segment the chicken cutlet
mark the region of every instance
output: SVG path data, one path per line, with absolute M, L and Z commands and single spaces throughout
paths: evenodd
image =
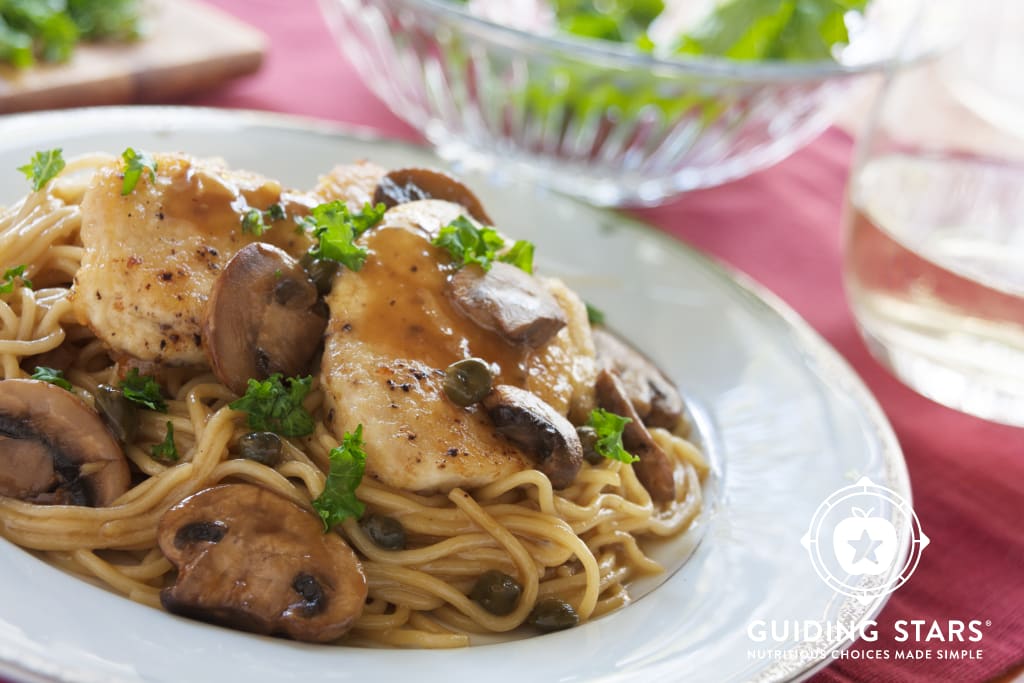
M 564 285 L 536 280 L 537 287 L 551 290 L 570 322 L 537 348 L 511 342 L 498 332 L 481 326 L 457 308 L 450 295 L 451 260 L 447 252 L 431 244 L 431 238 L 442 226 L 466 212 L 462 206 L 436 200 L 422 200 L 390 208 L 381 224 L 361 237 L 369 256 L 359 272 L 345 271 L 337 279 L 327 299 L 331 315 L 321 367 L 321 382 L 329 402 L 328 419 L 336 436 L 363 424 L 367 455 L 367 476 L 405 490 L 448 490 L 456 486 L 476 488 L 534 465 L 530 458 L 511 441 L 498 434 L 493 421 L 479 404 L 463 408 L 447 399 L 444 391 L 445 369 L 454 362 L 471 357 L 482 358 L 497 370 L 494 382 L 528 389 L 564 416 L 575 403 L 588 404 L 585 387 L 592 387 L 596 371 L 584 306 Z

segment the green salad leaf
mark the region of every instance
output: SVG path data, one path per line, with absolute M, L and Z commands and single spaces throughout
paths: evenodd
M 815 61 L 831 59 L 833 45 L 847 42 L 849 38 L 844 16 L 851 11 L 863 11 L 868 0 L 729 0 L 719 6 L 698 26 L 682 39 L 678 50 L 680 54 L 721 56 L 737 60 Z
M 140 0 L 0 0 L 0 60 L 17 68 L 31 67 L 38 60 L 46 62 L 62 62 L 70 59 L 79 41 L 115 40 L 124 41 L 138 39 L 140 32 Z

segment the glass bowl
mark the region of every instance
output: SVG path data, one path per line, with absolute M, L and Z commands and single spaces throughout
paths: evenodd
M 851 27 L 851 42 L 828 63 L 740 62 L 714 58 L 660 59 L 618 44 L 563 36 L 541 36 L 482 20 L 456 4 L 440 0 L 321 0 L 321 9 L 341 49 L 369 87 L 394 112 L 422 132 L 443 158 L 461 168 L 525 173 L 547 187 L 602 205 L 653 205 L 678 192 L 717 185 L 780 161 L 821 132 L 833 119 L 853 76 L 888 67 L 911 26 L 920 35 L 921 18 L 908 0 L 876 0 L 860 25 Z

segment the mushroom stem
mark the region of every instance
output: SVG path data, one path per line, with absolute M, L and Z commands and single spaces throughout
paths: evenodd
M 654 440 L 627 396 L 626 390 L 618 376 L 606 369 L 599 373 L 596 385 L 596 390 L 599 404 L 604 409 L 631 420 L 623 429 L 623 444 L 627 451 L 640 459 L 632 465 L 639 479 L 654 501 L 661 503 L 669 502 L 675 499 L 675 484 L 673 467 L 667 455 Z

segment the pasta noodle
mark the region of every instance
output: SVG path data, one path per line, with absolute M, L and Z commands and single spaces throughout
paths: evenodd
M 370 511 L 400 520 L 411 540 L 409 550 L 382 550 L 351 517 L 337 530 L 358 553 L 369 582 L 369 600 L 345 642 L 406 647 L 460 647 L 468 644 L 471 633 L 505 633 L 520 626 L 539 597 L 559 597 L 574 606 L 583 622 L 629 603 L 629 581 L 662 569 L 644 553 L 643 539 L 675 535 L 686 529 L 701 511 L 701 480 L 708 475 L 708 464 L 697 447 L 680 435 L 656 428 L 652 436 L 671 458 L 676 475 L 677 501 L 662 509 L 654 504 L 631 466 L 610 459 L 598 465 L 585 464 L 571 486 L 557 491 L 539 470 L 524 470 L 471 492 L 456 488 L 446 494 L 426 495 L 395 489 L 366 477 L 356 493 Z M 311 437 L 287 439 L 282 459 L 274 468 L 238 457 L 239 439 L 248 432 L 243 415 L 227 406 L 236 396 L 207 370 L 168 369 L 164 384 L 170 395 L 167 412 L 142 411 L 139 433 L 124 449 L 135 471 L 134 486 L 108 507 L 46 506 L 0 497 L 1 534 L 63 569 L 85 576 L 143 604 L 160 606 L 160 590 L 173 579 L 174 568 L 157 547 L 157 526 L 164 512 L 189 495 L 222 482 L 249 482 L 274 491 L 306 508 L 324 489 L 330 450 L 339 444 L 324 422 L 325 400 L 316 380 L 304 404 L 318 422 Z M 0 297 L 0 378 L 27 378 L 51 353 L 68 352 L 74 357 L 66 374 L 77 394 L 91 401 L 101 383 L 117 384 L 117 368 L 102 343 L 74 316 L 68 294 L 82 258 L 80 202 L 92 170 L 109 159 L 99 155 L 71 160 L 61 176 L 0 213 L 0 270 L 23 263 L 34 288 L 20 287 Z M 489 568 L 518 577 L 523 594 L 515 610 L 504 616 L 492 615 L 467 596 L 476 577 Z M 150 456 L 151 447 L 162 440 L 169 420 L 181 458 L 176 464 L 163 464 Z

